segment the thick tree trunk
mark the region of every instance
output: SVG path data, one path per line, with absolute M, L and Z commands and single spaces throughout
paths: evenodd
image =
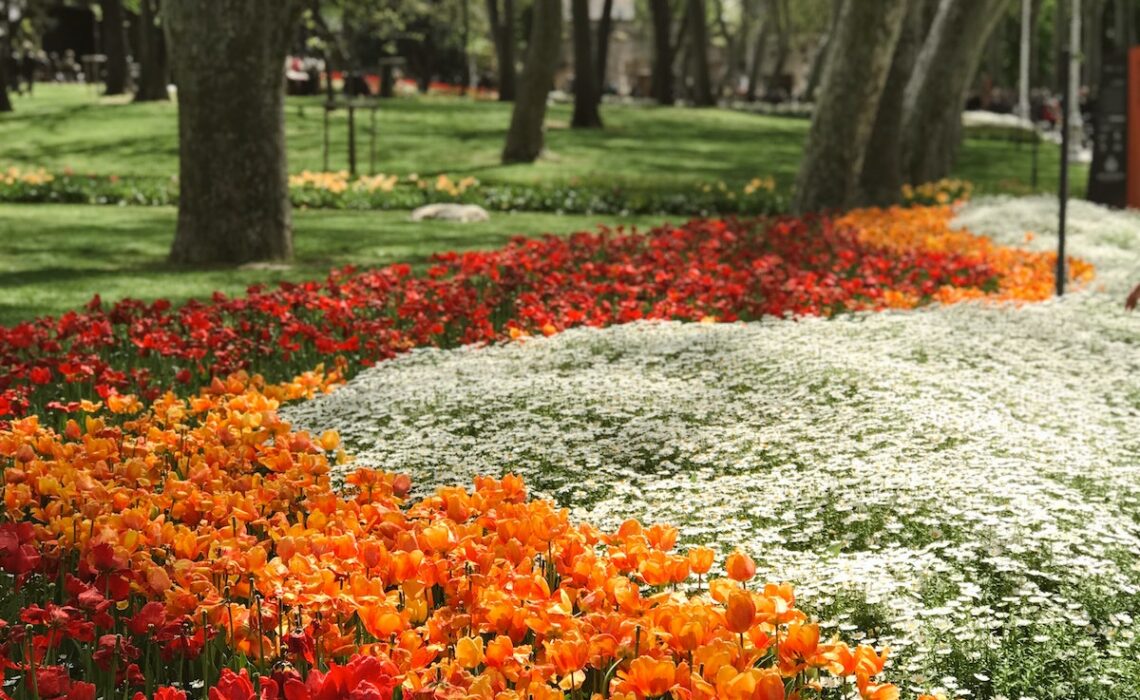
M 130 86 L 130 73 L 128 59 L 128 51 L 124 11 L 121 0 L 99 0 L 102 11 L 102 19 L 101 34 L 103 38 L 103 48 L 106 56 L 105 73 L 105 95 L 118 95 L 126 93 Z
M 170 257 L 174 263 L 234 265 L 257 260 L 282 260 L 292 257 L 292 240 L 284 125 L 284 63 L 303 4 L 297 0 L 212 0 L 209 12 L 203 12 L 198 0 L 165 0 L 162 9 L 179 104 L 180 182 L 178 227 Z
M 886 84 L 881 95 L 873 128 L 866 152 L 874 155 L 864 159 L 860 187 L 860 204 L 885 206 L 897 203 L 903 183 L 903 161 L 899 133 L 901 129 L 905 91 L 919 51 L 922 45 L 923 23 L 922 3 L 911 1 L 895 50 Z
M 551 90 L 560 55 L 562 28 L 562 12 L 560 0 L 535 0 L 531 33 L 526 60 L 519 83 L 519 89 L 512 112 L 512 117 L 502 157 L 503 163 L 532 162 L 540 155 L 544 145 L 543 130 L 548 95 Z
M 589 10 L 589 0 L 571 0 L 571 4 L 574 58 L 574 107 L 571 122 L 572 128 L 602 128 L 602 122 L 599 112 L 600 92 L 597 85 Z
M 6 52 L 0 55 L 0 113 L 7 113 L 13 111 L 13 107 L 8 90 L 9 82 L 8 69 L 9 71 L 9 62 L 8 55 Z
M 717 102 L 712 90 L 709 62 L 709 46 L 706 5 L 704 0 L 686 0 L 692 53 L 693 86 L 694 90 L 693 101 L 696 106 L 715 106 Z
M 162 101 L 168 99 L 166 66 L 162 35 L 162 30 L 157 23 L 157 9 L 159 0 L 139 0 L 140 13 L 139 18 L 139 35 L 138 57 L 140 65 L 139 83 L 134 98 L 136 102 L 151 101 Z
M 947 176 L 953 164 L 961 138 L 961 114 L 968 88 L 972 82 L 988 39 L 1008 6 L 1010 0 L 941 0 L 935 19 L 917 59 L 906 89 L 903 112 L 902 141 L 908 181 L 914 184 L 938 180 Z
M 500 16 L 498 0 L 487 0 L 488 22 L 489 20 L 499 71 L 499 100 L 506 102 L 513 101 L 516 95 L 517 83 L 515 62 L 514 9 L 513 0 L 503 0 L 503 9 Z
M 613 23 L 612 15 L 614 0 L 604 0 L 597 31 L 597 36 L 595 70 L 596 84 L 599 88 L 597 94 L 599 102 L 606 89 L 607 79 L 608 50 L 612 33 Z
M 805 153 L 797 179 L 794 206 L 796 212 L 805 212 L 849 207 L 856 199 L 864 158 L 908 4 L 907 0 L 878 0 L 872 3 L 861 0 L 846 0 L 842 9 L 834 46 L 835 56 L 845 59 L 836 61 L 827 69 L 813 117 Z
M 653 95 L 660 105 L 672 105 L 675 101 L 673 74 L 674 48 L 672 37 L 672 9 L 669 0 L 650 0 L 654 39 L 654 53 L 651 78 Z

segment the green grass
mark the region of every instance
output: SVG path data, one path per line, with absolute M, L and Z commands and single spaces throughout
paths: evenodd
M 598 218 L 531 214 L 499 215 L 487 224 L 411 224 L 404 213 L 296 212 L 296 262 L 287 270 L 173 269 L 164 262 L 174 227 L 175 212 L 170 208 L 48 206 L 0 206 L 0 323 L 8 324 L 46 313 L 57 314 L 85 303 L 96 291 L 109 300 L 123 297 L 184 299 L 209 295 L 214 290 L 237 294 L 250 283 L 319 278 L 334 266 L 423 261 L 431 252 L 497 246 L 513 234 L 562 233 L 594 227 Z M 485 182 L 625 183 L 664 188 L 690 186 L 695 182 L 743 182 L 755 176 L 774 176 L 782 187 L 789 187 L 794 179 L 808 125 L 806 120 L 753 115 L 725 110 L 605 106 L 606 129 L 598 131 L 569 130 L 570 106 L 554 106 L 548 119 L 548 154 L 535 165 L 502 166 L 497 162 L 509 116 L 509 105 L 444 98 L 414 98 L 386 101 L 377 116 L 377 170 L 392 173 L 474 175 Z M 172 104 L 132 104 L 102 98 L 82 86 L 43 85 L 33 98 L 16 98 L 16 113 L 0 116 L 0 164 L 106 174 L 170 177 L 177 172 L 176 107 Z M 981 192 L 1028 192 L 1031 150 L 1027 147 L 993 140 L 967 140 L 954 175 L 973 181 Z M 290 166 L 293 171 L 322 168 L 322 98 L 290 98 L 287 108 Z M 1041 149 L 1039 190 L 1054 191 L 1057 182 L 1058 150 L 1046 144 Z M 346 116 L 342 111 L 332 116 L 332 168 L 345 168 Z M 367 170 L 369 120 L 366 112 L 359 119 L 361 164 Z M 1075 190 L 1083 192 L 1086 170 L 1074 173 Z M 643 218 L 629 221 L 645 225 L 658 222 Z
M 618 106 L 603 107 L 604 130 L 569 130 L 570 106 L 553 106 L 548 119 L 548 153 L 538 164 L 503 166 L 498 161 L 509 118 L 509 105 L 448 98 L 413 98 L 384 101 L 376 120 L 377 171 L 395 173 L 473 175 L 487 182 L 622 182 L 669 186 L 724 180 L 734 184 L 770 174 L 785 188 L 794 180 L 808 126 L 807 120 L 746 114 L 727 110 Z M 101 98 L 82 86 L 44 85 L 30 98 L 16 98 L 16 113 L 0 116 L 0 162 L 59 170 L 69 166 L 79 172 L 125 175 L 173 176 L 177 171 L 176 107 L 172 104 L 126 104 Z M 992 140 L 967 140 L 954 175 L 973 181 L 981 191 L 1022 191 L 1030 182 L 1030 149 Z M 291 171 L 322 169 L 323 115 L 320 98 L 289 98 L 286 114 Z M 332 114 L 330 169 L 346 168 L 347 117 L 343 111 Z M 1040 187 L 1051 192 L 1056 186 L 1059 159 L 1056 146 L 1042 145 Z M 369 169 L 368 113 L 357 115 L 358 156 L 362 171 Z M 1073 180 L 1083 190 L 1087 169 L 1076 168 Z
M 365 268 L 395 262 L 423 263 L 434 252 L 502 246 L 513 234 L 564 233 L 595 228 L 597 222 L 591 217 L 519 213 L 494 216 L 490 222 L 470 224 L 439 222 L 413 224 L 403 212 L 295 211 L 296 260 L 287 270 L 174 268 L 164 261 L 173 236 L 176 214 L 174 208 L 104 207 L 61 205 L 0 205 L 0 324 L 8 325 L 44 314 L 56 314 L 82 306 L 97 292 L 107 301 L 127 296 L 149 300 L 165 298 L 175 301 L 206 297 L 216 290 L 229 294 L 240 294 L 251 283 L 323 278 L 330 269 L 350 264 Z M 644 227 L 662 223 L 662 218 L 638 217 L 610 221 L 614 223 Z

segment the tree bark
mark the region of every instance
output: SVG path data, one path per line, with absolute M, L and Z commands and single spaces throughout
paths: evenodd
M 790 41 L 792 32 L 790 10 L 785 0 L 774 0 L 773 5 L 776 13 L 777 33 L 777 49 L 776 58 L 772 73 L 775 82 L 779 83 L 785 69 L 790 51 Z
M 159 0 L 139 0 L 140 13 L 139 18 L 139 36 L 138 56 L 140 67 L 139 81 L 134 100 L 138 102 L 151 101 L 164 101 L 168 99 L 167 84 L 167 75 L 162 36 L 162 30 L 157 23 L 157 9 Z
M 749 27 L 749 12 L 745 2 L 741 9 L 739 32 L 735 36 L 730 29 L 725 14 L 725 5 L 724 0 L 714 0 L 714 12 L 717 28 L 725 44 L 725 61 L 724 70 L 717 84 L 716 91 L 718 95 L 727 92 L 735 97 L 736 82 L 739 60 L 741 38 L 747 36 Z
M 612 33 L 613 23 L 612 15 L 614 0 L 604 0 L 597 31 L 596 59 L 595 68 L 596 84 L 598 88 L 597 97 L 600 102 L 606 88 L 606 83 L 609 45 Z
M 562 19 L 561 0 L 535 0 L 533 18 L 526 62 L 519 83 L 519 89 L 512 112 L 512 117 L 502 157 L 502 163 L 533 162 L 540 154 L 544 146 L 543 130 L 548 94 L 551 89 L 561 51 Z
M 9 66 L 8 52 L 0 55 L 0 113 L 8 113 L 13 111 L 13 107 L 8 90 L 9 80 L 8 72 Z
M 1054 93 L 1062 94 L 1065 79 L 1061 76 L 1066 75 L 1060 67 L 1063 61 L 1063 53 L 1068 24 L 1066 9 L 1066 5 L 1069 0 L 1054 0 L 1054 22 L 1052 42 L 1052 47 L 1054 60 L 1053 83 Z
M 597 85 L 589 10 L 589 0 L 571 0 L 571 4 L 574 58 L 574 107 L 571 122 L 572 128 L 602 128 L 602 122 L 599 112 L 600 92 Z
M 833 50 L 845 59 L 833 63 L 827 70 L 813 117 L 804 156 L 797 179 L 793 208 L 799 213 L 850 206 L 856 199 L 864 158 L 908 4 L 907 0 L 878 0 L 872 3 L 861 0 L 844 0 Z
M 14 111 L 8 89 L 11 78 L 8 71 L 13 70 L 18 72 L 18 67 L 11 65 L 12 47 L 11 43 L 12 27 L 9 15 L 9 6 L 7 0 L 0 0 L 0 21 L 4 22 L 6 26 L 5 38 L 0 41 L 0 113 L 8 113 Z
M 303 8 L 300 0 L 212 0 L 209 12 L 203 12 L 198 0 L 165 0 L 162 8 L 172 67 L 176 79 L 179 111 L 180 197 L 177 230 L 170 256 L 172 262 L 187 264 L 238 264 L 258 260 L 285 260 L 293 255 L 284 127 L 284 62 Z
M 815 94 L 820 84 L 829 59 L 829 52 L 836 29 L 840 9 L 842 4 L 842 0 L 831 0 L 832 9 L 828 32 L 823 38 L 812 60 L 807 82 L 803 95 L 803 100 L 810 101 L 814 100 Z
M 673 78 L 674 46 L 672 36 L 672 9 L 669 0 L 650 0 L 654 39 L 654 54 L 651 79 L 653 95 L 661 105 L 673 105 L 675 101 L 674 83 Z
M 499 101 L 509 102 L 515 99 L 517 87 L 515 62 L 514 11 L 513 0 L 503 0 L 503 10 L 500 17 L 498 0 L 487 0 L 488 19 L 496 52 L 496 57 L 499 69 Z
M 905 90 L 922 44 L 923 24 L 923 3 L 911 0 L 895 50 L 886 84 L 881 95 L 873 128 L 866 152 L 875 155 L 864 159 L 860 185 L 860 205 L 887 206 L 898 202 L 903 182 L 903 161 L 899 133 L 901 129 Z
M 694 82 L 694 90 L 693 101 L 696 106 L 716 106 L 716 101 L 712 88 L 709 61 L 709 46 L 706 5 L 704 0 L 686 0 L 692 52 L 692 66 Z
M 913 184 L 940 180 L 948 175 L 954 161 L 961 138 L 961 114 L 968 88 L 972 82 L 988 39 L 1009 4 L 1009 0 L 941 0 L 931 28 L 916 61 L 904 98 L 902 137 L 907 179 Z
M 754 44 L 749 69 L 745 99 L 750 102 L 756 99 L 762 77 L 764 60 L 768 42 L 772 29 L 773 11 L 770 5 L 762 6 L 763 16 Z
M 130 73 L 128 59 L 128 51 L 124 12 L 121 0 L 99 0 L 103 16 L 101 29 L 104 52 L 106 56 L 105 73 L 105 95 L 120 95 L 126 93 L 130 86 Z

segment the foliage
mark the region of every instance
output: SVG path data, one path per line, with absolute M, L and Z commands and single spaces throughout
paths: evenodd
M 446 175 L 433 177 L 381 175 L 350 178 L 347 173 L 311 173 L 306 171 L 290 178 L 292 203 L 297 207 L 369 210 L 405 210 L 436 202 L 457 202 L 478 204 L 495 211 L 536 211 L 579 214 L 669 214 L 716 213 L 767 214 L 780 212 L 786 207 L 771 178 L 755 178 L 736 191 L 723 182 L 670 189 L 641 186 L 590 186 L 573 181 L 563 185 L 521 184 L 481 185 L 473 176 L 454 180 Z M 177 204 L 178 187 L 175 181 L 158 178 L 81 176 L 70 173 L 55 175 L 41 169 L 24 171 L 14 167 L 0 173 L 0 202 L 35 203 L 66 203 L 155 206 Z

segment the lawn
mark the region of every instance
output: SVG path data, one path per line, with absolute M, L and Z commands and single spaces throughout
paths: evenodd
M 513 235 L 593 229 L 599 218 L 528 214 L 497 216 L 487 225 L 410 224 L 405 213 L 297 212 L 297 260 L 286 270 L 173 269 L 163 263 L 174 228 L 175 212 L 170 208 L 0 205 L 0 323 L 8 324 L 44 313 L 56 314 L 82 304 L 98 291 L 108 300 L 126 296 L 180 300 L 221 291 L 234 294 L 252 283 L 322 277 L 332 267 L 351 263 L 363 267 L 397 261 L 419 262 L 435 251 L 495 246 Z M 501 166 L 496 162 L 509 115 L 507 105 L 446 98 L 413 98 L 388 101 L 377 115 L 378 170 L 403 174 L 472 174 L 487 182 L 559 182 L 632 183 L 664 189 L 720 180 L 737 183 L 759 175 L 772 175 L 785 188 L 793 182 L 807 126 L 806 120 L 715 110 L 606 106 L 604 131 L 569 130 L 569 106 L 552 107 L 548 155 L 533 166 Z M 44 85 L 33 98 L 18 98 L 15 113 L 0 116 L 0 164 L 106 174 L 170 177 L 177 172 L 176 107 L 172 104 L 132 104 L 101 98 L 82 86 Z M 981 190 L 1023 192 L 1029 188 L 1030 148 L 1000 141 L 968 140 L 963 150 L 957 175 L 974 181 Z M 290 98 L 287 108 L 291 170 L 321 169 L 323 112 L 319 98 Z M 333 114 L 331 168 L 344 168 L 345 114 Z M 1041 147 L 1041 187 L 1054 187 L 1057 149 Z M 367 168 L 368 140 L 360 137 L 360 161 Z M 368 118 L 361 116 L 357 126 L 367 134 Z M 660 223 L 656 218 L 644 217 L 629 223 Z M 624 223 L 623 219 L 607 216 L 605 223 Z M 1083 187 L 1083 170 L 1074 179 Z
M 176 212 L 173 208 L 101 207 L 63 205 L 0 205 L 0 324 L 8 325 L 44 314 L 57 314 L 83 305 L 97 292 L 107 301 L 129 296 L 151 300 L 159 297 L 180 301 L 195 297 L 208 297 L 214 290 L 236 295 L 251 284 L 322 278 L 332 268 L 348 265 L 367 267 L 396 262 L 421 263 L 438 251 L 496 247 L 516 234 L 564 233 L 595 228 L 594 217 L 521 213 L 497 215 L 487 223 L 462 224 L 445 222 L 412 223 L 405 212 L 295 211 L 295 258 L 287 269 L 191 269 L 168 266 L 165 261 L 175 226 Z M 608 223 L 647 226 L 661 223 L 659 216 L 612 219 Z
M 548 120 L 548 153 L 538 164 L 502 166 L 498 160 L 509 118 L 509 105 L 448 98 L 410 98 L 386 101 L 376 116 L 376 170 L 389 173 L 473 175 L 486 182 L 561 183 L 576 179 L 594 183 L 633 183 L 663 187 L 722 180 L 737 184 L 758 176 L 773 176 L 783 188 L 793 184 L 808 125 L 807 120 L 749 114 L 724 110 L 621 106 L 604 106 L 605 130 L 569 130 L 570 105 L 554 105 Z M 15 114 L 0 116 L 0 164 L 118 175 L 172 176 L 177 172 L 176 107 L 172 104 L 130 104 L 104 99 L 80 86 L 44 85 L 32 99 L 17 99 Z M 981 190 L 1022 192 L 1030 185 L 1031 149 L 993 140 L 966 140 L 955 175 L 975 182 Z M 321 98 L 290 98 L 286 109 L 291 171 L 322 170 L 323 114 Z M 347 115 L 342 111 L 331 115 L 331 169 L 347 168 Z M 1041 147 L 1040 187 L 1052 192 L 1057 182 L 1058 152 L 1054 146 Z M 369 117 L 363 112 L 357 118 L 359 163 L 365 172 L 369 164 Z M 1076 188 L 1083 191 L 1087 168 L 1074 170 Z

